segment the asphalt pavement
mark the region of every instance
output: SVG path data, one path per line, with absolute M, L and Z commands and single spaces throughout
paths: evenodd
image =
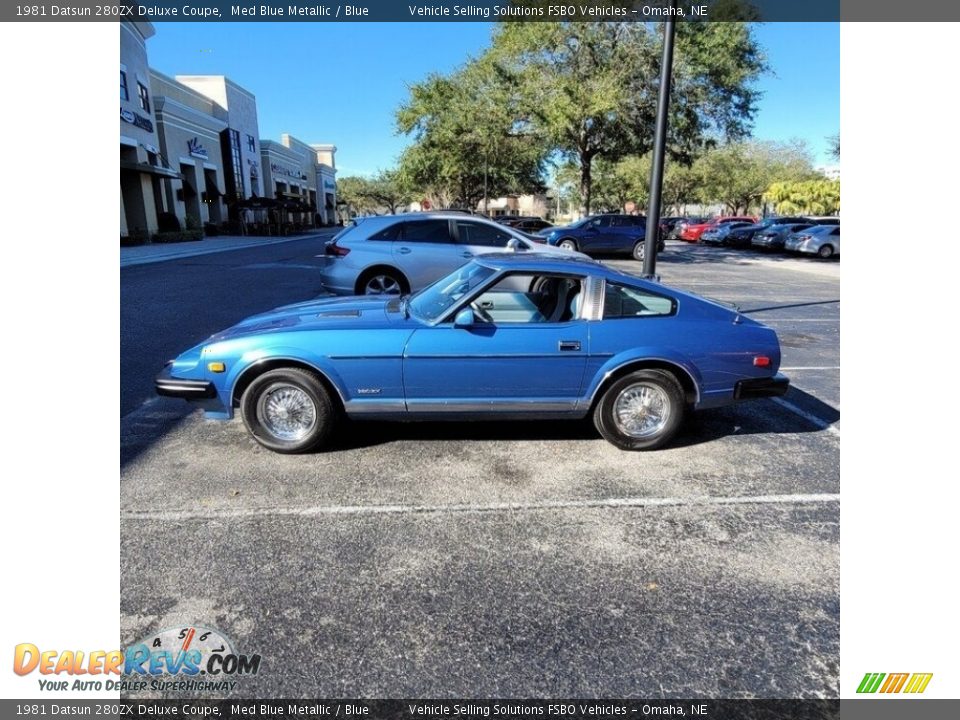
M 308 456 L 279 456 L 250 441 L 241 422 L 210 423 L 178 401 L 152 398 L 152 378 L 165 359 L 248 314 L 321 293 L 316 266 L 316 239 L 123 269 L 122 273 L 121 480 L 121 642 L 128 644 L 162 628 L 197 623 L 221 629 L 241 650 L 264 657 L 259 674 L 238 678 L 235 697 L 837 697 L 839 690 L 839 264 L 670 243 L 657 268 L 665 282 L 740 306 L 741 311 L 778 329 L 783 349 L 783 367 L 795 385 L 787 397 L 697 413 L 670 447 L 653 453 L 623 453 L 602 440 L 586 422 L 353 424 L 340 429 L 333 450 Z M 609 260 L 636 272 L 633 261 Z

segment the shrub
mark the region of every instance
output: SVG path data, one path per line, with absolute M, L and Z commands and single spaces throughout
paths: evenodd
M 202 240 L 204 235 L 202 230 L 185 230 L 174 232 L 161 232 L 153 235 L 152 240 L 155 243 L 172 243 L 196 241 Z

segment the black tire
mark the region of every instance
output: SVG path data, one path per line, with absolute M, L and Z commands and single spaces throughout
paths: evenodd
M 256 378 L 244 392 L 240 404 L 244 422 L 252 437 L 262 446 L 279 453 L 303 453 L 317 449 L 329 438 L 336 418 L 336 409 L 327 391 L 315 373 L 296 368 L 283 368 L 269 371 Z M 292 424 L 309 425 L 298 432 L 289 431 L 287 438 L 277 427 L 285 421 Z
M 834 248 L 830 245 L 823 245 L 818 251 L 818 256 L 822 259 L 831 259 L 834 254 Z
M 577 251 L 578 249 L 576 241 L 570 238 L 565 238 L 560 240 L 557 245 L 558 247 L 570 250 Z
M 642 262 L 645 256 L 645 240 L 640 240 L 634 244 L 632 251 L 632 255 L 633 259 Z
M 355 290 L 357 295 L 396 294 L 394 295 L 406 294 L 410 292 L 409 284 L 403 274 L 389 267 L 379 267 L 370 269 L 361 274 L 357 282 Z M 381 292 L 374 292 L 367 286 L 375 282 L 381 288 Z
M 593 418 L 596 429 L 608 441 L 620 449 L 632 451 L 657 449 L 669 442 L 680 428 L 686 408 L 684 392 L 674 375 L 666 371 L 653 369 L 635 371 L 612 383 L 605 391 L 595 408 Z M 623 402 L 629 406 L 631 392 L 635 395 L 645 391 L 651 393 L 654 400 L 660 401 L 662 408 L 662 423 L 657 423 L 651 428 L 632 433 L 616 416 L 618 400 L 623 396 Z M 642 402 L 642 398 L 637 398 L 636 402 Z

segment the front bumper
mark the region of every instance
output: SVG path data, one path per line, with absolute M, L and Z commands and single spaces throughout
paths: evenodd
M 769 378 L 752 379 L 739 381 L 735 386 L 734 395 L 734 400 L 741 400 L 782 396 L 786 394 L 789 388 L 789 378 L 782 374 L 778 373 L 774 376 Z
M 170 368 L 168 364 L 155 379 L 155 391 L 159 396 L 179 398 L 189 400 L 199 400 L 217 398 L 217 391 L 210 381 L 185 379 L 172 377 L 170 373 Z

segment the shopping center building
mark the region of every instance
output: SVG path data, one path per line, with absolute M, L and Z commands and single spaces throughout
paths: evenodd
M 223 75 L 183 75 L 169 76 L 149 67 L 145 41 L 156 33 L 152 23 L 122 22 L 120 26 L 121 81 L 121 236 L 146 240 L 159 231 L 204 229 L 207 234 L 247 232 L 244 209 L 252 206 L 277 210 L 268 216 L 263 212 L 267 232 L 281 231 L 280 225 L 296 218 L 297 228 L 336 223 L 336 191 L 335 146 L 322 144 L 310 145 L 286 133 L 279 142 L 260 140 L 256 95 Z

